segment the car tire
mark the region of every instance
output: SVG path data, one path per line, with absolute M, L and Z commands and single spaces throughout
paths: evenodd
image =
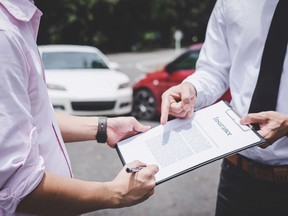
M 137 90 L 133 95 L 133 102 L 132 115 L 136 118 L 140 120 L 153 120 L 156 116 L 156 104 L 155 99 L 153 95 L 150 90 L 144 89 L 139 89 L 141 90 Z

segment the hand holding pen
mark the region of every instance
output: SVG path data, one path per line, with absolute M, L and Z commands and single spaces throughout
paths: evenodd
M 108 184 L 110 184 L 110 188 L 114 188 L 113 191 L 117 191 L 118 198 L 121 199 L 117 202 L 119 203 L 119 207 L 123 207 L 132 204 L 130 203 L 136 204 L 145 200 L 149 198 L 154 192 L 155 184 L 156 186 L 155 175 L 159 169 L 157 165 L 147 165 L 139 161 L 135 161 L 126 165 L 125 165 L 121 171 L 113 181 Z

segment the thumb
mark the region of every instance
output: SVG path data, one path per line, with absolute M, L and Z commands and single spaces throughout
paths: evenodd
M 145 132 L 149 130 L 150 128 L 151 130 L 151 126 L 150 125 L 146 125 L 139 123 L 141 122 L 136 121 L 134 124 L 134 125 L 133 129 L 138 132 Z
M 258 114 L 251 113 L 247 115 L 240 119 L 240 123 L 243 124 L 247 124 L 260 123 L 262 119 L 258 116 Z
M 192 98 L 194 98 L 196 94 L 195 93 L 195 89 L 193 85 L 189 83 L 185 82 L 187 83 L 183 83 L 182 88 L 181 98 L 182 102 L 182 108 L 186 111 L 190 111 L 192 106 L 193 106 L 193 102 Z
M 251 123 L 250 118 L 248 115 L 243 116 L 240 120 L 240 124 L 246 125 Z

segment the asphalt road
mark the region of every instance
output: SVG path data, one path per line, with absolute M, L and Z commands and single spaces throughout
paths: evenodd
M 155 194 L 146 201 L 136 206 L 126 208 L 102 210 L 84 215 L 86 216 L 157 216 L 161 215 L 170 216 L 212 216 L 214 215 L 221 160 L 215 162 L 156 186 Z M 100 145 L 93 141 L 88 142 L 72 143 L 66 144 L 71 161 L 75 177 L 86 180 L 97 181 L 110 181 L 116 176 L 122 167 L 122 165 L 118 156 L 116 150 L 110 148 L 106 145 Z M 147 53 L 125 53 L 112 55 L 108 55 L 109 60 L 120 63 L 120 70 L 125 71 L 130 77 L 132 81 L 147 71 L 149 71 L 160 67 L 165 63 L 175 57 L 175 50 L 162 50 L 157 52 Z M 153 122 L 142 122 L 153 127 L 159 124 L 158 120 Z

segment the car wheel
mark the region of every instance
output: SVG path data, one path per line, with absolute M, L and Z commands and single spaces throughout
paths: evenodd
M 133 98 L 133 105 L 132 114 L 135 118 L 143 120 L 151 120 L 155 118 L 156 116 L 156 103 L 153 95 L 149 90 L 145 89 L 141 89 L 134 93 Z

